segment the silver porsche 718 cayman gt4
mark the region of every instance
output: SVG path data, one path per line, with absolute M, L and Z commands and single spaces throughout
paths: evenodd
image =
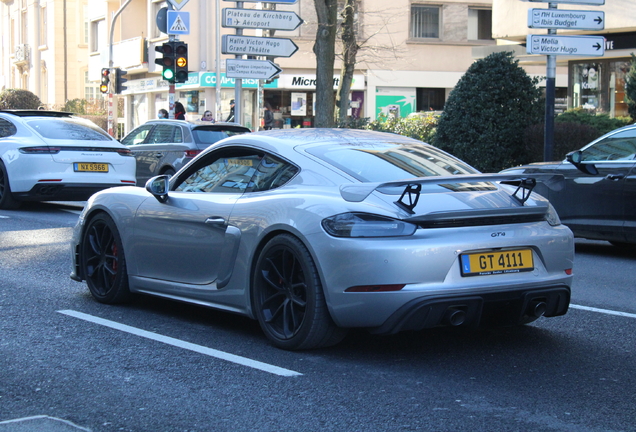
M 569 306 L 574 250 L 573 236 L 546 199 L 531 191 L 537 181 L 529 175 L 482 174 L 465 163 L 428 144 L 394 134 L 344 129 L 298 129 L 260 132 L 232 137 L 214 144 L 171 177 L 160 176 L 150 179 L 145 187 L 118 187 L 94 194 L 88 202 L 75 229 L 72 247 L 74 281 L 85 280 L 94 298 L 103 303 L 122 303 L 133 293 L 149 294 L 208 306 L 257 318 L 266 336 L 278 347 L 294 350 L 330 346 L 342 340 L 347 328 L 362 327 L 379 334 L 443 326 L 513 325 L 565 314 Z

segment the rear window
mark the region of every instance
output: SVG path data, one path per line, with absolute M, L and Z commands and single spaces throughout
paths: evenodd
M 217 142 L 218 141 L 231 136 L 243 134 L 250 131 L 241 128 L 231 127 L 226 128 L 228 129 L 217 130 L 201 128 L 197 128 L 192 131 L 196 143 L 209 145 Z
M 112 139 L 107 133 L 97 126 L 90 122 L 82 119 L 70 118 L 39 118 L 35 119 L 27 120 L 28 125 L 43 137 L 48 139 L 71 140 L 106 141 L 111 141 Z
M 359 144 L 355 145 L 343 145 L 337 146 L 329 145 L 313 147 L 306 151 L 311 154 L 341 170 L 363 182 L 383 182 L 400 180 L 415 177 L 443 176 L 479 173 L 470 166 L 432 146 L 422 145 L 408 145 L 392 143 L 381 143 Z

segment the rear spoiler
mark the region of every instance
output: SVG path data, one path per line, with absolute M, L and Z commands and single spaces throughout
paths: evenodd
M 473 174 L 446 176 L 436 176 L 416 178 L 381 183 L 375 182 L 340 185 L 341 196 L 348 202 L 362 202 L 373 192 L 377 190 L 382 193 L 396 194 L 389 189 L 404 188 L 400 197 L 396 204 L 402 208 L 412 213 L 413 208 L 417 205 L 422 185 L 431 185 L 486 182 L 503 182 L 517 186 L 517 190 L 513 193 L 513 197 L 523 205 L 530 195 L 538 179 L 551 189 L 557 190 L 561 188 L 564 179 L 563 175 L 547 174 L 534 174 Z

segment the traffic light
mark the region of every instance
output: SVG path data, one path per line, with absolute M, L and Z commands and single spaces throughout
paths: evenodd
M 162 75 L 163 79 L 171 83 L 175 82 L 175 58 L 174 42 L 167 42 L 159 46 L 155 46 L 155 50 L 163 54 L 163 58 L 156 58 L 155 63 L 163 67 Z
M 188 77 L 188 47 L 186 43 L 181 42 L 173 42 L 174 46 L 175 60 L 176 69 L 175 67 L 175 82 L 179 83 L 183 83 L 187 81 Z
M 109 93 L 110 73 L 110 69 L 108 68 L 102 68 L 101 73 L 101 77 L 100 92 L 105 94 Z
M 116 94 L 120 94 L 127 89 L 127 86 L 122 85 L 128 80 L 122 77 L 128 73 L 128 72 L 123 70 L 119 68 L 115 68 L 115 89 L 114 93 Z

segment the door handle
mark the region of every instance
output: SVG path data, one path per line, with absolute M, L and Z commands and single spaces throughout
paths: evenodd
M 626 176 L 623 174 L 608 174 L 605 178 L 605 179 L 613 181 L 617 181 L 622 179 Z
M 210 217 L 206 219 L 205 224 L 207 224 L 215 226 L 224 226 L 226 223 L 225 219 L 221 217 Z

